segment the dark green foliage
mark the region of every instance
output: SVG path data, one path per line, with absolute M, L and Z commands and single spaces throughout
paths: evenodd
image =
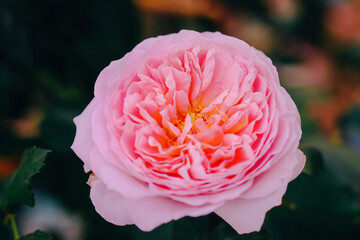
M 340 127 L 342 131 L 342 136 L 345 142 L 353 149 L 359 153 L 360 153 L 360 106 L 352 108 L 340 119 Z
M 307 148 L 303 148 L 302 150 L 306 156 L 306 164 L 303 170 L 303 172 L 309 175 L 314 178 L 315 178 L 324 171 L 324 161 L 323 157 L 321 153 L 318 149 L 311 147 L 305 147 Z
M 5 240 L 11 239 L 11 233 L 10 228 L 9 228 L 4 224 L 0 224 L 0 235 L 2 240 L 4 239 Z M 3 219 L 2 217 L 1 219 Z
M 3 187 L 3 191 L 1 200 L 0 204 L 1 208 L 4 212 L 12 213 L 21 205 L 27 205 L 33 207 L 34 205 L 34 196 L 30 188 L 30 183 L 32 176 L 39 172 L 40 168 L 44 165 L 44 161 L 46 156 L 50 151 L 34 147 L 33 148 L 26 150 L 24 154 L 22 159 L 21 164 L 17 171 L 10 175 L 4 182 Z
M 356 197 L 352 189 L 339 182 L 334 173 L 325 168 L 324 172 L 314 179 L 304 174 L 300 175 L 297 179 L 290 183 L 282 205 L 271 210 L 267 215 L 263 229 L 267 229 L 271 240 L 301 240 L 305 239 L 309 240 L 322 239 L 330 240 L 347 239 L 360 239 L 360 223 L 359 218 L 360 210 L 354 201 Z
M 48 233 L 38 230 L 36 232 L 29 234 L 20 238 L 19 240 L 51 240 L 52 238 Z

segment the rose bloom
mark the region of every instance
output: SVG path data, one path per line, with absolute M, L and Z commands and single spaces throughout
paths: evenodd
M 144 40 L 121 59 L 113 62 L 101 72 L 95 84 L 95 97 L 82 113 L 74 119 L 77 129 L 72 148 L 84 163 L 85 172 L 92 171 L 89 181 L 91 188 L 90 197 L 98 213 L 106 220 L 117 225 L 135 224 L 144 231 L 150 231 L 164 223 L 187 216 L 196 217 L 214 212 L 226 221 L 240 234 L 259 230 L 269 209 L 280 204 L 288 183 L 300 173 L 305 163 L 305 156 L 297 149 L 301 133 L 299 112 L 288 94 L 280 85 L 277 72 L 270 59 L 260 52 L 241 40 L 215 32 L 199 32 L 184 30 L 178 33 Z

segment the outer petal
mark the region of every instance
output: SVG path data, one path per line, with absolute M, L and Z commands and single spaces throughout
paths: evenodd
M 298 149 L 296 152 L 298 160 L 297 164 L 294 168 L 293 174 L 290 180 L 291 181 L 295 179 L 302 171 L 305 165 L 306 159 L 306 157 L 303 152 Z
M 298 171 L 297 166 L 302 164 L 300 163 L 304 161 L 304 158 L 298 159 L 297 150 L 293 148 L 290 151 L 283 155 L 275 165 L 270 167 L 269 169 L 255 178 L 253 186 L 249 188 L 250 189 L 240 196 L 241 198 L 248 199 L 261 198 L 266 197 L 277 191 L 278 189 L 282 188 L 284 184 L 287 185 L 293 175 L 294 171 Z
M 106 220 L 114 224 L 118 225 L 122 225 L 133 224 L 133 222 L 130 217 L 123 203 L 123 197 L 115 191 L 109 190 L 95 175 L 91 175 L 89 179 L 89 184 L 91 187 L 90 197 L 94 205 L 97 212 Z
M 148 197 L 150 198 L 135 199 L 131 199 L 125 198 L 124 203 L 129 214 L 131 218 L 134 222 L 141 230 L 146 231 L 150 231 L 162 224 L 168 222 L 172 220 L 176 220 L 185 216 L 190 216 L 195 217 L 208 214 L 212 212 L 217 208 L 223 204 L 223 202 L 215 204 L 208 204 L 206 205 L 193 207 L 170 199 L 161 197 Z
M 280 205 L 282 197 L 286 189 L 286 184 L 281 189 L 269 196 L 265 198 L 253 199 L 236 199 L 228 202 L 214 212 L 225 220 L 229 224 L 240 234 L 250 233 L 251 232 L 260 230 L 264 220 L 266 212 L 275 206 Z
M 110 65 L 103 69 L 99 75 L 95 84 L 95 89 L 94 93 L 97 98 L 104 100 L 111 92 L 115 91 L 120 84 L 124 84 L 127 78 L 136 72 L 136 67 L 139 66 L 150 56 L 162 55 L 166 53 L 165 46 L 167 46 L 171 49 L 176 46 L 171 43 L 174 37 L 179 38 L 183 38 L 188 36 L 185 35 L 189 34 L 189 39 L 193 40 L 195 36 L 202 35 L 194 31 L 182 31 L 177 34 L 171 34 L 163 36 L 159 36 L 155 38 L 150 38 L 146 39 L 133 48 L 134 49 L 128 53 L 122 58 L 114 61 L 110 63 Z M 175 43 L 177 41 L 181 42 L 180 39 L 175 39 Z M 160 54 L 161 51 L 165 51 L 164 52 Z M 191 45 L 191 40 L 189 44 Z
M 212 39 L 216 44 L 220 46 L 222 45 L 226 46 L 224 47 L 225 49 L 234 50 L 232 49 L 242 50 L 242 51 L 247 53 L 248 54 L 253 54 L 255 53 L 255 49 L 250 46 L 245 42 L 237 38 L 221 34 L 220 32 L 204 32 L 201 34 L 205 36 L 208 38 Z
M 130 174 L 119 167 L 119 165 L 115 165 L 116 161 L 121 163 L 121 159 L 116 155 L 112 153 L 109 144 L 110 140 L 106 130 L 106 122 L 103 116 L 103 105 L 95 97 L 90 104 L 86 108 L 83 113 L 74 119 L 74 121 L 77 126 L 77 131 L 72 148 L 79 157 L 85 164 L 85 171 L 93 171 L 100 180 L 110 189 L 131 198 L 138 198 L 146 196 L 153 195 L 148 189 L 146 183 L 140 181 Z M 94 117 L 96 121 L 93 121 Z
M 116 166 L 110 163 L 101 155 L 97 149 L 93 149 L 90 154 L 92 165 L 92 170 L 99 179 L 105 184 L 107 188 L 118 193 L 131 198 L 140 198 L 148 196 L 152 194 L 144 183 L 138 180 L 134 177 L 123 171 Z
M 92 141 L 91 134 L 92 130 L 91 123 L 92 114 L 99 104 L 97 100 L 94 98 L 81 114 L 77 117 L 73 119 L 76 126 L 76 133 L 74 141 L 71 147 L 76 154 L 84 163 L 85 170 L 87 173 L 90 169 L 90 157 L 89 153 L 94 147 L 94 142 Z
M 248 51 L 250 49 L 248 44 L 241 40 L 224 35 L 218 32 L 214 33 L 208 32 L 201 33 L 191 30 L 183 30 L 176 34 L 171 34 L 147 39 L 138 44 L 133 50 L 128 53 L 121 59 L 114 61 L 100 73 L 95 84 L 95 96 L 103 101 L 109 94 L 117 89 L 119 85 L 124 83 L 130 75 L 134 74 L 136 70 L 136 66 L 141 66 L 149 57 L 163 56 L 171 52 L 188 49 L 197 45 L 210 45 L 216 43 L 222 45 L 225 40 L 225 43 L 224 51 L 228 48 L 233 49 L 233 43 L 240 49 L 244 49 Z
M 240 234 L 247 233 L 255 231 L 259 231 L 263 223 L 267 211 L 276 206 L 281 204 L 282 197 L 286 190 L 288 182 L 292 179 L 293 175 L 299 174 L 299 167 L 303 166 L 305 159 L 297 150 L 292 150 L 281 158 L 277 164 L 261 175 L 256 178 L 253 186 L 239 198 L 234 200 L 229 201 L 219 208 L 215 212 L 227 222 Z

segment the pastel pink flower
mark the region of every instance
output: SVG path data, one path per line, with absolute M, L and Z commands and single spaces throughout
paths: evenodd
M 187 216 L 200 216 L 215 212 L 227 222 L 240 234 L 259 230 L 269 209 L 280 204 L 288 183 L 300 173 L 305 163 L 305 157 L 298 148 L 301 133 L 299 112 L 288 94 L 280 85 L 277 72 L 270 59 L 260 52 L 241 40 L 215 32 L 199 32 L 184 30 L 178 33 L 144 40 L 121 59 L 113 62 L 101 72 L 95 84 L 95 97 L 82 113 L 74 119 L 77 129 L 72 148 L 82 161 L 86 172 L 92 171 L 89 181 L 91 188 L 90 196 L 97 212 L 106 220 L 117 225 L 135 224 L 144 231 L 150 231 L 164 223 Z

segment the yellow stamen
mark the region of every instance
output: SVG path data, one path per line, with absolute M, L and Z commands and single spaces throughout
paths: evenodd
M 190 116 L 191 122 L 194 123 L 197 119 L 202 118 L 204 118 L 201 112 L 203 110 L 204 106 L 200 104 L 195 107 L 190 107 L 187 112 Z M 173 124 L 181 130 L 182 132 L 185 124 L 185 116 L 179 116 L 179 118 L 174 121 Z M 176 145 L 176 137 L 172 134 L 167 131 L 166 134 L 167 134 L 169 138 L 168 141 L 168 145 L 171 146 Z

